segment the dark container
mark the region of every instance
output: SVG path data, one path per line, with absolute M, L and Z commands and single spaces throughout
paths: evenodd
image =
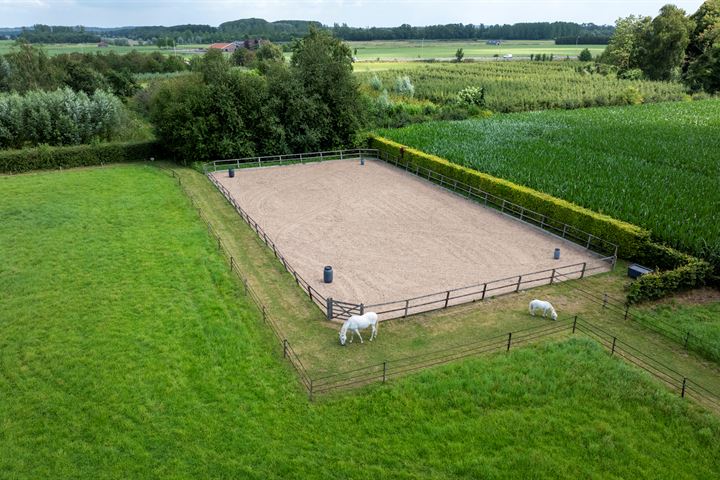
M 235 174 L 235 173 L 234 169 L 230 168 L 229 170 L 228 168 L 228 174 L 230 178 L 234 178 Z
M 560 248 L 555 248 L 554 253 L 553 259 L 554 258 L 556 260 L 560 259 Z
M 324 273 L 323 280 L 324 278 L 324 283 L 332 283 L 333 279 L 333 270 L 331 266 L 325 266 L 324 269 Z
M 628 268 L 628 276 L 633 279 L 636 279 L 645 274 L 652 273 L 652 269 L 636 264 L 630 264 Z

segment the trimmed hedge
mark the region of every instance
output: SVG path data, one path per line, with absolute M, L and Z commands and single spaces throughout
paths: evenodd
M 65 168 L 147 160 L 151 157 L 158 157 L 160 152 L 160 144 L 154 140 L 146 142 L 110 143 L 59 147 L 42 146 L 28 149 L 0 151 L 0 173 L 20 173 L 33 170 Z
M 686 255 L 690 261 L 673 269 L 644 275 L 628 286 L 627 301 L 630 304 L 638 303 L 642 301 L 659 299 L 672 292 L 700 287 L 705 285 L 713 270 L 712 266 L 706 261 Z
M 706 285 L 714 269 L 708 262 L 651 241 L 650 232 L 642 228 L 587 209 L 543 193 L 451 162 L 378 136 L 369 136 L 369 148 L 382 150 L 411 164 L 426 168 L 482 190 L 587 232 L 618 245 L 618 256 L 635 261 L 643 265 L 656 269 L 656 273 L 645 275 L 630 285 L 627 296 L 628 304 L 660 298 L 674 291 Z
M 378 136 L 369 136 L 370 148 L 381 150 L 418 166 L 424 167 L 482 190 L 564 223 L 568 224 L 603 239 L 618 245 L 618 255 L 624 258 L 635 258 L 643 246 L 650 242 L 650 232 L 639 227 L 590 210 L 526 187 L 465 167 L 458 165 L 436 156 L 431 155 Z

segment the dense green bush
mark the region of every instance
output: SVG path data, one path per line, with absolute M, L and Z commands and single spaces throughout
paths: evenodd
M 627 303 L 637 303 L 642 301 L 659 299 L 673 292 L 705 286 L 712 272 L 712 267 L 708 262 L 694 257 L 685 256 L 689 259 L 687 263 L 677 266 L 670 270 L 656 272 L 644 275 L 628 286 Z
M 0 151 L 0 173 L 20 173 L 33 170 L 65 168 L 127 162 L 144 161 L 148 160 L 152 157 L 157 157 L 162 153 L 158 142 L 149 141 L 147 142 L 112 143 L 59 147 L 42 146 L 29 149 Z
M 68 88 L 50 92 L 35 90 L 24 95 L 14 94 L 0 95 L 0 148 L 20 148 L 45 144 L 57 146 L 64 145 L 75 145 L 99 141 L 113 140 L 119 133 L 124 121 L 124 106 L 114 95 L 101 91 L 97 91 L 89 96 L 82 92 L 75 92 Z

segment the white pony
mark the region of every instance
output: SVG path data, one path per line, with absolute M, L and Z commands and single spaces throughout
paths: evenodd
M 347 331 L 352 330 L 352 337 L 349 339 L 351 344 L 353 340 L 356 333 L 360 338 L 361 343 L 364 343 L 359 331 L 359 330 L 364 329 L 371 325 L 373 331 L 371 332 L 370 341 L 377 337 L 378 319 L 378 315 L 373 312 L 368 312 L 363 315 L 354 315 L 344 322 L 339 334 L 341 345 L 345 346 L 347 338 Z
M 530 302 L 529 306 L 529 310 L 531 315 L 535 316 L 536 310 L 542 310 L 544 318 L 547 314 L 549 312 L 552 319 L 557 321 L 557 314 L 554 308 L 550 302 L 535 299 Z

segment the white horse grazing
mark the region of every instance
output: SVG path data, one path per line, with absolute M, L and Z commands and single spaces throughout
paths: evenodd
M 550 302 L 535 299 L 530 302 L 529 307 L 530 314 L 534 316 L 537 310 L 542 310 L 544 318 L 547 314 L 549 312 L 552 319 L 557 321 L 557 314 L 554 308 Z
M 352 330 L 352 336 L 350 340 L 351 344 L 353 340 L 356 333 L 360 339 L 361 343 L 364 343 L 359 331 L 359 330 L 364 329 L 371 325 L 373 331 L 371 332 L 370 341 L 377 337 L 378 321 L 378 315 L 373 312 L 368 312 L 360 316 L 354 315 L 344 322 L 339 334 L 341 345 L 345 345 L 347 338 L 347 331 Z

